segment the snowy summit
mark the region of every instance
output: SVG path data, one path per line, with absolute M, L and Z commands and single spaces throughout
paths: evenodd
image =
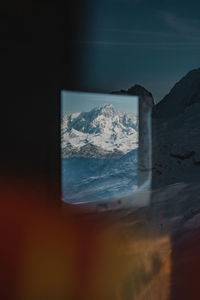
M 90 111 L 77 113 L 67 114 L 63 117 L 61 125 L 61 135 L 62 157 L 106 157 L 110 155 L 119 157 L 138 147 L 138 117 L 134 114 L 129 114 L 118 110 L 111 104 L 104 104 L 94 108 Z

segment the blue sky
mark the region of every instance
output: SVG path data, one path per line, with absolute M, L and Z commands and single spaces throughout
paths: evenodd
M 126 89 L 137 83 L 142 85 L 152 92 L 157 101 L 167 94 L 174 84 L 189 71 L 200 66 L 200 1 L 193 0 L 102 0 L 89 0 L 88 11 L 84 24 L 79 24 L 82 30 L 80 38 L 75 42 L 80 52 L 80 81 L 79 86 L 80 90 L 93 90 L 99 92 L 110 92 L 114 90 Z
M 116 108 L 121 111 L 130 113 L 134 113 L 138 114 L 138 97 L 128 96 L 115 95 L 111 95 L 81 92 L 66 91 L 62 91 L 61 94 L 61 113 L 63 116 L 66 112 L 70 113 L 86 111 L 90 111 L 93 108 L 102 104 L 111 104 Z

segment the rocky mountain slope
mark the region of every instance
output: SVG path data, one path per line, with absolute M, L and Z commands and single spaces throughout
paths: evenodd
M 164 97 L 158 104 L 154 106 L 153 114 L 154 118 L 168 118 L 177 116 L 177 114 L 183 113 L 192 105 L 200 102 L 200 68 L 191 71 L 178 82 L 176 83 L 169 93 L 169 94 Z
M 142 86 L 138 84 L 133 85 L 131 88 L 127 89 L 129 90 L 124 90 L 122 89 L 118 91 L 114 91 L 110 94 L 126 95 L 130 95 L 137 96 L 141 98 L 148 97 L 151 99 L 152 105 L 154 102 L 154 100 L 152 94 Z
M 191 182 L 198 181 L 200 177 L 200 69 L 196 69 L 191 71 L 177 83 L 175 85 L 167 96 L 156 105 L 154 106 L 152 116 L 153 134 L 153 166 L 153 179 L 153 187 L 161 186 L 178 182 Z

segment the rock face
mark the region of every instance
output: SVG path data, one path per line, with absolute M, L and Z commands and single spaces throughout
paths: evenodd
M 112 104 L 105 104 L 94 108 L 88 112 L 75 113 L 68 115 L 66 114 L 63 118 L 61 127 L 62 149 L 62 158 L 79 157 L 84 157 L 105 158 L 110 157 L 117 158 L 138 147 L 138 116 L 118 111 Z
M 156 105 L 154 106 L 152 115 L 153 133 L 153 154 L 152 173 L 153 177 L 152 182 L 153 187 L 158 187 L 179 182 L 191 182 L 198 181 L 200 177 L 200 69 L 197 69 L 190 72 L 175 85 L 167 96 Z
M 154 104 L 154 100 L 152 94 L 147 90 L 145 88 L 138 84 L 136 84 L 127 90 L 123 90 L 123 89 L 119 91 L 113 91 L 112 94 L 125 95 L 130 95 L 137 96 L 143 100 L 143 102 L 147 103 L 148 105 L 152 107 Z
M 153 110 L 153 117 L 156 118 L 167 118 L 175 117 L 179 114 L 181 113 L 185 113 L 185 110 L 195 103 L 199 103 L 200 101 L 200 68 L 191 71 L 177 83 L 175 85 L 171 90 L 169 94 L 167 95 L 156 105 L 155 106 Z
M 154 100 L 152 94 L 143 87 L 137 84 L 126 90 L 121 90 L 113 93 L 117 94 L 138 96 L 139 100 L 139 140 L 138 163 L 138 182 L 139 186 L 144 184 L 146 182 L 151 180 L 152 158 L 152 141 L 151 118 L 151 114 L 152 108 L 154 104 Z

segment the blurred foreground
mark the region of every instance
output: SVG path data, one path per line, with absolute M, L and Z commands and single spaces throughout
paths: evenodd
M 149 213 L 149 208 L 125 209 L 115 211 L 89 212 L 88 207 L 67 205 L 63 209 L 58 205 L 43 203 L 43 189 L 34 190 L 26 183 L 23 187 L 15 184 L 1 186 L 0 233 L 0 299 L 36 300 L 41 299 L 62 300 L 66 299 L 79 300 L 115 300 L 148 299 L 152 300 L 177 299 L 199 299 L 197 279 L 199 274 L 200 260 L 198 256 L 198 242 L 199 238 L 198 229 L 192 230 L 193 236 L 189 233 L 173 234 L 172 230 Z M 192 297 L 188 298 L 189 293 Z

